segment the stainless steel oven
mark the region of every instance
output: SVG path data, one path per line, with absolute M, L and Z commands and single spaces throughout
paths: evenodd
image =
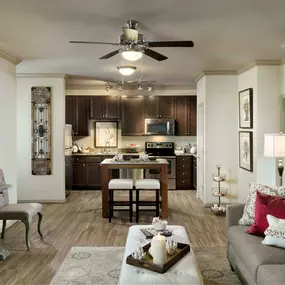
M 145 121 L 145 130 L 144 134 L 147 135 L 175 135 L 175 120 L 173 119 L 156 119 L 146 118 Z
M 176 157 L 174 156 L 152 156 L 158 158 L 163 158 L 167 160 L 169 164 L 168 165 L 168 189 L 176 189 Z M 160 178 L 160 174 L 159 169 L 146 169 L 145 172 L 145 178 L 151 178 L 158 179 Z

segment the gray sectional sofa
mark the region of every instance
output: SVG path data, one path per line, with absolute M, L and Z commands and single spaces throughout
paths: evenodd
M 260 244 L 263 238 L 245 233 L 245 230 L 249 227 L 238 225 L 238 220 L 242 217 L 244 206 L 244 204 L 238 204 L 236 205 L 228 205 L 227 210 L 227 232 L 228 246 L 227 257 L 232 267 L 238 275 L 242 283 L 246 285 L 278 285 L 285 284 L 285 249 Z

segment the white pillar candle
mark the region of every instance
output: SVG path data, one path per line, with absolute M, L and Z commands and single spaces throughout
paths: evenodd
M 166 259 L 166 240 L 165 236 L 163 236 L 159 234 L 159 235 L 154 236 L 151 243 L 151 254 L 153 258 L 153 263 L 162 265 L 165 263 Z

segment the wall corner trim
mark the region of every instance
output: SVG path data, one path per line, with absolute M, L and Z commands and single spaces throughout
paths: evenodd
M 224 75 L 237 75 L 237 71 L 235 70 L 204 70 L 195 80 L 195 82 L 198 82 L 202 77 L 207 76 Z
M 11 63 L 16 65 L 20 63 L 21 61 L 21 59 L 15 57 L 7 53 L 2 50 L 0 50 L 0 58 L 4 59 Z
M 238 70 L 237 73 L 238 75 L 243 73 L 257 66 L 278 66 L 282 64 L 283 61 L 285 64 L 285 58 L 283 59 L 258 59 L 254 61 L 246 66 Z
M 66 74 L 52 73 L 17 73 L 16 76 L 18 78 L 67 78 Z

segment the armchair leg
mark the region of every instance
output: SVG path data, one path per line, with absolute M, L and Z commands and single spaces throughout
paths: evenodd
M 28 220 L 22 220 L 22 221 L 25 225 L 26 231 L 25 235 L 26 241 L 26 245 L 29 252 L 31 245 L 30 247 L 29 236 L 30 225 Z
M 1 239 L 5 239 L 4 238 L 6 226 L 6 220 L 3 220 L 2 228 Z
M 38 215 L 38 232 L 41 238 L 43 238 L 43 236 L 41 232 L 41 227 L 42 217 L 42 213 L 39 212 Z

